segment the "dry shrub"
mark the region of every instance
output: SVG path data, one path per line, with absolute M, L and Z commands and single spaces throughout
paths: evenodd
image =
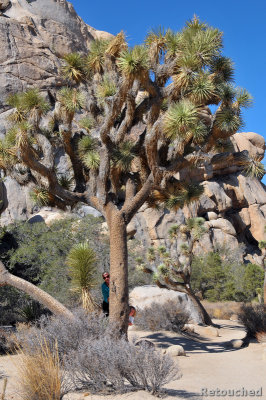
M 63 373 L 60 364 L 58 349 L 56 345 L 51 349 L 44 338 L 39 342 L 39 346 L 34 353 L 26 347 L 18 349 L 17 354 L 19 354 L 19 360 L 17 366 L 19 376 L 19 380 L 21 388 L 21 395 L 24 400 L 60 400 L 66 392 L 63 388 L 64 384 Z
M 128 390 L 144 389 L 155 393 L 159 392 L 162 386 L 177 376 L 178 370 L 172 358 L 146 346 L 137 347 L 123 338 L 115 340 L 112 335 L 112 326 L 108 324 L 108 319 L 102 315 L 92 314 L 87 314 L 83 312 L 75 312 L 75 320 L 70 320 L 59 316 L 43 319 L 40 325 L 28 330 L 22 330 L 18 336 L 19 342 L 23 349 L 22 358 L 25 362 L 23 366 L 25 371 L 24 386 L 35 387 L 35 383 L 46 379 L 48 387 L 52 387 L 53 381 L 49 383 L 50 378 L 45 378 L 45 374 L 52 370 L 41 365 L 42 359 L 48 358 L 51 362 L 51 358 L 55 353 L 54 363 L 56 379 L 58 386 L 57 394 L 59 390 L 59 384 L 62 380 L 60 366 L 65 371 L 68 383 L 73 391 L 83 389 L 96 393 L 109 392 L 124 392 Z M 60 397 L 32 397 L 28 395 L 27 400 L 55 400 Z M 35 377 L 34 373 L 41 375 Z M 43 376 L 40 372 L 45 371 Z M 40 341 L 43 346 L 40 348 Z M 39 364 L 38 368 L 35 363 Z
M 107 330 L 108 322 L 107 318 L 103 314 L 93 313 L 87 313 L 83 310 L 74 310 L 75 319 L 72 320 L 63 316 L 42 317 L 37 325 L 34 326 L 29 329 L 21 329 L 17 334 L 17 339 L 21 347 L 25 346 L 33 352 L 39 347 L 40 340 L 44 338 L 51 349 L 54 348 L 56 342 L 60 360 L 62 360 L 65 354 L 68 354 L 70 351 L 75 350 L 88 338 L 95 339 L 105 335 Z
M 85 342 L 79 347 L 77 351 L 70 353 L 66 363 L 66 367 L 70 374 L 70 379 L 74 387 L 80 390 L 88 390 L 94 393 L 111 393 L 109 392 L 122 393 L 131 390 L 144 389 L 154 394 L 159 393 L 163 385 L 174 379 L 179 377 L 178 369 L 175 363 L 168 355 L 164 355 L 154 349 L 147 346 L 136 347 L 133 343 L 129 343 L 123 338 L 117 341 L 111 340 L 107 336 L 97 340 L 89 340 Z
M 137 312 L 135 321 L 136 325 L 142 329 L 146 329 L 154 331 L 161 330 L 166 330 L 175 332 L 179 332 L 183 330 L 184 325 L 188 323 L 189 319 L 189 315 L 185 312 L 181 311 L 176 301 L 170 300 L 162 304 L 154 302 L 149 306 Z
M 261 343 L 266 343 L 266 332 L 257 332 L 255 335 L 258 342 Z
M 242 304 L 240 311 L 237 316 L 244 326 L 248 337 L 254 337 L 258 334 L 262 335 L 262 333 L 266 334 L 266 306 L 262 304 L 258 305 L 249 304 L 251 305 Z
M 213 302 L 203 301 L 202 303 L 204 307 L 208 313 L 211 318 L 228 320 L 233 316 L 231 315 L 237 314 L 240 310 L 241 305 L 240 303 L 231 301 L 232 302 Z

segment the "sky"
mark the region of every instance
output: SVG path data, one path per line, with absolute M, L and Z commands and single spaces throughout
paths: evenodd
M 103 0 L 99 2 L 86 0 L 70 0 L 76 11 L 87 24 L 97 29 L 109 32 L 115 35 L 122 30 L 126 33 L 128 42 L 133 45 L 142 43 L 149 30 L 161 26 L 177 31 L 183 28 L 186 21 L 192 18 L 195 13 L 203 21 L 223 32 L 224 55 L 231 58 L 235 65 L 235 85 L 246 88 L 254 98 L 253 106 L 249 109 L 244 111 L 243 115 L 245 124 L 242 132 L 254 132 L 258 133 L 266 138 L 266 106 L 264 96 L 266 85 L 266 0 L 224 0 L 220 1 L 210 0 L 190 0 L 186 1 L 172 0 L 146 0 L 124 1 L 120 0 L 114 1 Z M 266 184 L 266 175 L 262 181 Z

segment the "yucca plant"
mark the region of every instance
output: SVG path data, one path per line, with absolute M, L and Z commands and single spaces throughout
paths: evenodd
M 126 172 L 130 170 L 131 164 L 136 155 L 134 151 L 134 145 L 135 144 L 130 141 L 124 141 L 113 151 L 112 158 L 113 165 L 118 171 L 122 172 Z
M 252 178 L 256 177 L 254 178 L 262 179 L 265 174 L 265 169 L 264 165 L 260 162 L 260 158 L 256 157 L 250 157 L 246 160 L 245 160 L 242 162 L 243 168 L 244 173 L 248 176 Z
M 39 206 L 43 206 L 48 205 L 50 201 L 50 197 L 49 192 L 46 188 L 40 186 L 36 186 L 30 193 L 30 197 L 31 199 L 34 203 L 35 204 Z
M 5 139 L 1 140 L 0 141 L 0 168 L 6 171 L 10 169 L 16 164 L 18 160 L 17 155 L 16 156 L 17 151 L 16 147 L 10 147 L 8 143 L 7 143 Z
M 61 107 L 66 116 L 67 120 L 69 123 L 73 120 L 75 113 L 81 110 L 85 105 L 85 97 L 83 93 L 74 88 L 74 89 L 67 87 L 65 87 L 60 90 L 58 94 L 58 99 L 61 105 Z
M 100 156 L 98 152 L 96 151 L 90 151 L 84 155 L 82 159 L 83 163 L 88 169 L 93 170 L 98 170 L 100 165 Z
M 218 101 L 219 102 L 220 100 L 221 104 L 221 107 L 229 107 L 233 102 L 237 93 L 236 89 L 233 87 L 231 83 L 226 82 L 222 82 L 216 86 L 216 93 Z
M 97 140 L 89 136 L 85 136 L 79 141 L 78 146 L 78 150 L 79 156 L 85 166 L 89 169 L 96 170 L 99 168 L 100 162 L 100 157 L 98 152 L 97 151 Z
M 178 234 L 180 226 L 177 224 L 173 224 L 175 225 L 172 225 L 168 231 L 169 235 L 171 239 L 176 238 Z
M 166 136 L 173 140 L 178 137 L 185 137 L 188 131 L 192 129 L 196 126 L 198 119 L 197 113 L 197 109 L 193 103 L 188 100 L 182 100 L 170 106 L 167 112 L 165 113 L 163 123 L 163 129 Z
M 215 88 L 210 75 L 207 73 L 200 73 L 194 79 L 190 88 L 188 88 L 189 94 L 189 98 L 196 104 L 205 104 L 213 97 Z
M 130 49 L 122 51 L 117 61 L 118 67 L 125 77 L 130 78 L 136 78 L 141 79 L 147 76 L 149 68 L 149 59 L 148 52 L 147 48 L 143 46 L 138 45 Z
M 214 122 L 214 124 L 219 130 L 224 132 L 225 134 L 225 138 L 228 134 L 229 136 L 234 132 L 235 132 L 243 125 L 243 121 L 240 115 L 237 114 L 232 107 L 227 107 L 217 111 Z
M 73 290 L 81 293 L 82 305 L 84 309 L 90 311 L 94 311 L 96 307 L 96 304 L 90 292 L 96 286 L 97 282 L 96 276 L 97 270 L 97 261 L 95 253 L 90 247 L 88 243 L 86 242 L 74 245 L 70 251 L 67 257 L 66 262 L 69 268 L 69 272 L 72 280 Z
M 107 48 L 106 47 L 105 54 L 107 55 L 115 58 L 118 57 L 121 52 L 127 48 L 127 46 L 125 38 L 125 33 L 122 31 L 121 31 L 109 42 Z
M 227 57 L 222 56 L 218 56 L 213 58 L 210 63 L 210 73 L 214 75 L 214 81 L 217 83 L 225 82 L 229 82 L 233 81 L 234 77 L 234 72 L 233 63 L 231 59 Z
M 149 49 L 149 53 L 151 61 L 157 63 L 161 57 L 162 57 L 166 50 L 167 46 L 166 32 L 164 28 L 160 26 L 159 27 L 151 30 L 148 34 L 145 39 L 145 43 L 146 45 Z
M 236 90 L 236 98 L 235 105 L 237 108 L 238 109 L 243 108 L 247 108 L 251 107 L 253 103 L 253 99 L 249 92 L 246 89 L 240 88 Z
M 166 42 L 166 48 L 167 52 L 166 55 L 166 59 L 171 59 L 175 58 L 179 51 L 180 47 L 180 33 L 176 33 L 174 32 L 170 29 L 169 28 L 166 32 L 165 36 Z
M 61 186 L 66 189 L 69 190 L 72 188 L 73 184 L 73 177 L 72 177 L 65 175 L 61 175 L 58 177 L 58 181 Z
M 22 97 L 23 99 L 23 93 L 16 93 L 8 96 L 8 98 L 6 100 L 7 105 L 15 109 L 11 115 L 10 113 L 9 119 L 11 122 L 18 123 L 24 121 L 26 118 L 26 114 L 23 106 L 23 102 Z
M 85 117 L 81 119 L 78 121 L 78 125 L 81 126 L 79 127 L 84 129 L 88 132 L 86 133 L 90 133 L 90 132 L 94 125 L 94 122 L 92 118 L 88 117 Z
M 117 89 L 116 86 L 115 82 L 111 80 L 108 76 L 109 75 L 105 75 L 103 78 L 102 82 L 99 83 L 97 87 L 97 96 L 99 100 L 103 100 L 107 97 L 115 95 Z
M 172 188 L 167 197 L 164 203 L 165 207 L 171 210 L 176 211 L 180 208 L 184 207 L 186 205 L 190 204 L 195 201 L 197 201 L 204 192 L 204 188 L 202 185 L 198 184 L 188 184 L 177 189 L 173 188 Z
M 81 54 L 74 52 L 75 53 L 66 54 L 63 58 L 65 65 L 61 68 L 62 70 L 63 76 L 68 80 L 77 84 L 78 84 L 85 81 L 88 75 L 85 70 L 85 60 L 83 56 Z
M 91 44 L 90 51 L 88 55 L 86 60 L 88 71 L 93 73 L 97 73 L 99 74 L 103 72 L 103 70 L 105 59 L 105 52 L 107 49 L 109 45 L 109 41 L 100 39 L 95 39 Z
M 33 116 L 36 112 L 38 116 L 39 117 L 44 114 L 48 111 L 50 107 L 48 102 L 45 100 L 41 94 L 38 89 L 34 88 L 26 91 L 22 96 L 23 108 L 26 112 L 32 114 Z

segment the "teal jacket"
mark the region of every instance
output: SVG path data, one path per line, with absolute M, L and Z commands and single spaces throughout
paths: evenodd
M 109 294 L 109 288 L 105 282 L 104 282 L 101 287 L 102 287 L 102 293 L 104 302 L 108 303 L 109 301 L 108 302 Z

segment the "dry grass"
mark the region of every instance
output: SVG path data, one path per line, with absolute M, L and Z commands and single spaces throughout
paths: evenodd
M 211 318 L 220 319 L 227 319 L 229 320 L 234 314 L 236 315 L 240 312 L 241 303 L 236 302 L 232 301 L 228 302 L 209 302 L 205 300 L 202 302 L 206 310 L 207 311 Z
M 19 349 L 17 351 L 20 356 L 17 366 L 21 391 L 21 397 L 26 400 L 60 400 L 63 394 L 62 387 L 62 372 L 61 370 L 57 346 L 56 344 L 52 350 L 48 345 L 45 339 L 41 339 L 38 351 L 33 354 L 28 348 Z

